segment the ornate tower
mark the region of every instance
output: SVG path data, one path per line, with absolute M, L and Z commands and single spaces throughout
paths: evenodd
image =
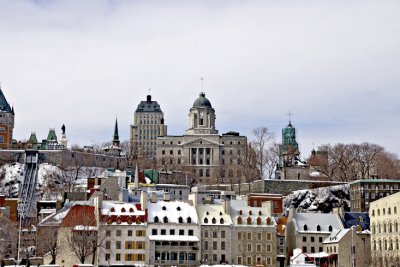
M 218 132 L 215 128 L 215 119 L 216 121 L 215 111 L 212 106 L 209 100 L 205 97 L 205 93 L 203 91 L 195 101 L 192 108 L 190 109 L 189 118 L 189 129 L 185 132 L 189 135 L 196 135 L 207 134 L 209 135 L 214 134 L 218 134 Z
M 2 91 L 1 86 L 0 88 L 0 149 L 7 149 L 11 147 L 12 143 L 13 134 L 14 122 L 15 113 L 14 112 L 14 108 L 10 106 L 5 97 Z

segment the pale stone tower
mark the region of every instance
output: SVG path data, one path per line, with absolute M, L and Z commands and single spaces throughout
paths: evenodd
M 203 91 L 195 101 L 192 108 L 190 109 L 189 118 L 189 129 L 185 132 L 189 135 L 208 134 L 206 135 L 214 134 L 218 134 L 218 132 L 215 128 L 215 121 L 216 117 L 215 115 L 215 111 L 210 102 L 205 96 Z

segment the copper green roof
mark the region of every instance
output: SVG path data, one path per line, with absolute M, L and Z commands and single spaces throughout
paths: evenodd
M 28 141 L 28 143 L 33 144 L 37 144 L 38 142 L 36 135 L 36 133 L 34 132 L 32 132 Z
M 360 179 L 362 180 L 358 180 L 351 183 L 351 184 L 364 183 L 400 183 L 400 180 L 388 179 Z
M 205 97 L 205 93 L 203 92 L 201 93 L 200 93 L 198 98 L 195 101 L 193 105 L 194 108 L 205 107 L 212 108 L 212 106 L 209 100 Z
M 49 142 L 57 142 L 57 137 L 55 131 L 55 129 L 50 129 L 48 135 L 47 139 L 45 139 Z

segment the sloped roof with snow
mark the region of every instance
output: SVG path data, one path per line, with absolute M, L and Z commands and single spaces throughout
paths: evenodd
M 134 223 L 139 224 L 147 222 L 146 212 L 142 210 L 140 203 L 132 203 L 109 201 L 103 201 L 101 210 L 102 220 L 108 224 L 130 224 Z
M 197 224 L 198 222 L 198 218 L 196 210 L 194 206 L 192 206 L 185 202 L 179 201 L 158 201 L 155 203 L 151 203 L 149 200 L 148 205 L 148 222 L 154 223 L 154 217 L 158 217 L 160 223 L 164 221 L 162 220 L 166 217 L 169 223 L 179 223 L 180 216 L 183 220 L 183 223 L 187 223 L 187 219 L 190 218 L 192 223 Z
M 331 225 L 332 231 L 344 229 L 342 223 L 338 215 L 330 213 L 329 214 L 323 213 L 295 213 L 293 221 L 294 221 L 295 225 L 297 231 L 306 233 L 307 232 L 312 232 L 319 233 L 317 232 L 326 233 L 330 233 L 329 228 Z M 319 230 L 318 228 L 319 225 Z
M 75 205 L 70 208 L 67 214 L 62 220 L 61 226 L 64 227 L 74 227 L 79 225 L 86 226 L 96 226 L 95 210 L 95 206 L 83 205 Z
M 201 225 L 232 225 L 232 220 L 230 216 L 231 215 L 226 214 L 224 210 L 224 205 L 219 205 L 211 204 L 209 205 L 197 205 L 196 209 L 197 209 L 198 216 L 200 220 Z
M 326 238 L 323 242 L 323 244 L 327 244 L 336 243 L 340 241 L 351 229 L 340 229 L 342 230 L 334 231 L 332 232 L 330 236 Z
M 265 207 L 251 207 L 247 205 L 246 201 L 241 199 L 231 200 L 231 217 L 234 225 L 237 226 L 243 225 L 247 227 L 252 226 L 256 227 L 265 226 L 272 226 L 276 225 L 275 219 L 269 213 Z

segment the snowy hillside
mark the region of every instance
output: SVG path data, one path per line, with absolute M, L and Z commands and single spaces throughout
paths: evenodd
M 345 210 L 349 210 L 350 204 L 349 185 L 348 184 L 344 185 L 339 185 L 328 187 L 319 188 L 308 190 L 301 190 L 295 191 L 291 194 L 285 198 L 284 205 L 285 209 L 292 207 L 296 208 L 299 211 L 309 211 L 327 213 L 331 212 L 333 208 L 340 206 L 344 204 Z
M 82 167 L 78 169 L 74 168 L 61 169 L 58 167 L 47 163 L 39 164 L 38 177 L 38 181 L 37 192 L 46 199 L 53 199 L 55 196 L 53 191 L 57 191 L 57 188 L 67 184 L 75 184 L 85 182 L 88 177 L 100 176 L 104 172 L 104 168 L 94 167 Z M 7 164 L 0 167 L 0 194 L 3 194 L 10 198 L 14 198 L 18 197 L 19 189 L 20 184 L 23 182 L 25 165 L 18 163 L 13 163 L 11 164 Z

